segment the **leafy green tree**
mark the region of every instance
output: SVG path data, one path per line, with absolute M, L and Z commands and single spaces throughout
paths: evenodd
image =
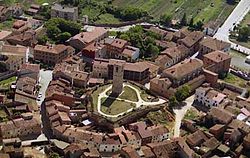
M 126 34 L 121 34 L 119 38 L 121 38 L 121 39 L 129 41 L 130 39 L 130 37 Z
M 175 96 L 173 96 L 169 98 L 169 106 L 172 107 L 173 107 L 179 104 L 179 103 Z
M 161 16 L 160 19 L 160 23 L 166 26 L 170 26 L 171 25 L 172 17 L 172 16 L 168 14 L 165 14 Z
M 187 25 L 187 19 L 186 14 L 185 12 L 180 22 L 180 25 L 185 26 Z
M 249 27 L 243 27 L 239 28 L 239 30 L 237 40 L 243 42 L 244 42 L 248 41 L 250 33 L 250 31 Z
M 203 29 L 203 26 L 204 24 L 200 19 L 195 25 L 195 30 L 200 31 L 204 30 Z
M 151 43 L 147 46 L 146 53 L 147 53 L 146 56 L 149 57 L 156 57 L 159 53 L 159 48 Z
M 64 33 L 60 33 L 58 36 L 59 43 L 63 43 L 71 37 L 71 34 L 68 32 L 62 32 Z
M 38 39 L 38 44 L 43 45 L 45 45 L 49 39 L 46 35 L 45 35 L 38 37 L 37 41 Z
M 60 18 L 53 18 L 49 20 L 45 23 L 46 30 L 47 28 L 47 33 L 48 37 L 54 41 L 59 42 L 57 41 L 61 42 L 70 35 L 73 36 L 79 33 L 81 29 L 81 25 L 77 23 L 72 21 L 68 21 L 64 19 Z
M 147 37 L 145 40 L 144 44 L 147 45 L 151 44 L 155 45 L 155 39 L 151 37 Z
M 180 102 L 186 99 L 190 94 L 190 87 L 186 85 L 185 85 L 180 88 L 178 88 L 175 94 L 176 99 Z
M 193 16 L 190 20 L 189 24 L 189 28 L 190 26 L 192 28 L 194 25 L 194 20 Z
M 47 31 L 48 37 L 54 40 L 56 40 L 57 35 L 61 33 L 61 31 L 58 27 L 51 25 L 50 24 L 47 28 Z

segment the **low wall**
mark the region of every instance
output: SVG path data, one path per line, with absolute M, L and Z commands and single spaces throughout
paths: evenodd
M 149 20 L 147 19 L 138 19 L 140 20 L 131 21 L 123 22 L 115 24 L 105 24 L 91 23 L 84 23 L 82 24 L 86 25 L 101 27 L 111 27 L 115 28 L 122 27 L 130 25 L 133 25 L 141 23 L 146 22 Z
M 15 72 L 7 72 L 5 73 L 1 73 L 0 76 L 0 81 L 7 79 L 16 75 L 18 74 Z

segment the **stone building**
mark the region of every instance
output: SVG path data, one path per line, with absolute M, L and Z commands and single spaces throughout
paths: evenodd
M 216 51 L 209 53 L 205 55 L 204 56 L 203 61 L 205 69 L 206 69 L 218 74 L 221 74 L 229 72 L 230 65 L 231 61 L 231 56 L 221 51 Z
M 112 94 L 114 95 L 118 95 L 116 96 L 120 95 L 123 90 L 123 82 L 124 70 L 124 66 L 125 62 L 121 61 L 113 60 L 114 64 L 113 65 L 113 79 Z
M 39 60 L 41 62 L 54 65 L 60 62 L 68 57 L 72 56 L 75 52 L 74 48 L 61 44 L 57 44 L 59 45 L 47 45 L 49 46 L 41 45 L 36 45 L 34 49 L 34 58 L 35 60 Z
M 51 11 L 51 17 L 56 17 L 63 18 L 67 20 L 71 20 L 76 21 L 78 20 L 78 7 L 71 7 L 63 6 L 59 4 L 56 4 L 52 6 Z

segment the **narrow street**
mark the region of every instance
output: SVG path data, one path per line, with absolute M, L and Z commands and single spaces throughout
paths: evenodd
M 186 113 L 192 106 L 194 99 L 195 96 L 193 95 L 191 96 L 184 101 L 186 104 L 185 106 L 179 107 L 174 109 L 175 117 L 175 122 L 174 133 L 174 137 L 178 137 L 180 136 L 180 132 L 181 122 L 184 117 Z
M 48 86 L 50 82 L 52 79 L 52 75 L 53 71 L 49 70 L 42 70 L 44 69 L 40 70 L 40 85 L 41 87 L 39 91 L 39 94 L 42 94 L 42 96 L 40 100 L 41 101 L 37 101 L 38 106 L 42 106 L 41 105 L 45 98 L 45 94 Z

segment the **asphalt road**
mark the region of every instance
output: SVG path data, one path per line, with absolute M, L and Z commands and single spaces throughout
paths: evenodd
M 227 42 L 230 42 L 232 48 L 244 53 L 250 55 L 250 49 L 247 48 L 236 44 L 232 42 L 229 40 L 230 30 L 231 30 L 244 19 L 245 15 L 250 11 L 250 0 L 241 0 L 233 11 L 230 15 L 226 20 L 223 25 L 222 25 L 214 36 L 214 38 Z

